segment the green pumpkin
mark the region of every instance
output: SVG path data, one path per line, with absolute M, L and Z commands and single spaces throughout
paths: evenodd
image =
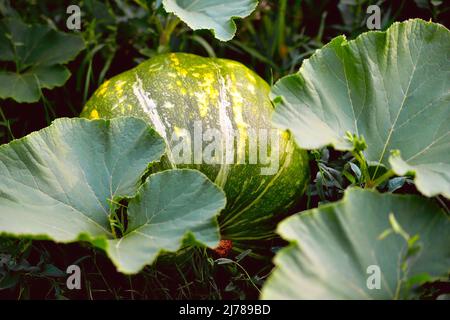
M 264 80 L 240 63 L 226 59 L 206 58 L 184 53 L 173 53 L 155 57 L 103 83 L 87 103 L 81 115 L 88 118 L 110 118 L 120 116 L 135 116 L 149 121 L 154 129 L 165 139 L 168 145 L 168 155 L 163 167 L 186 167 L 200 170 L 223 189 L 227 196 L 227 207 L 219 216 L 222 238 L 232 240 L 235 248 L 244 241 L 272 238 L 277 223 L 287 211 L 295 205 L 305 190 L 309 178 L 308 159 L 306 152 L 297 148 L 286 132 L 277 131 L 271 127 L 271 115 L 273 107 L 269 98 L 270 87 Z M 263 140 L 259 135 L 267 137 L 267 155 L 276 154 L 275 141 L 278 141 L 278 166 L 271 160 L 272 171 L 267 169 L 271 166 L 262 162 L 263 158 L 250 160 L 250 154 L 255 155 L 255 142 L 261 146 Z M 207 136 L 208 131 L 222 134 L 221 139 L 210 136 L 195 147 L 195 139 Z M 207 145 L 217 139 L 222 149 L 207 153 Z M 230 152 L 226 161 L 226 143 L 234 141 L 234 156 L 232 162 Z M 211 154 L 207 164 L 202 154 Z M 262 174 L 263 167 L 270 172 Z M 180 148 L 189 146 L 191 151 Z M 271 137 L 275 131 L 279 137 Z

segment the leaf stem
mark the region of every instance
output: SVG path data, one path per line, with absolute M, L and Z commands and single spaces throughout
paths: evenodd
M 445 200 L 441 199 L 441 197 L 440 196 L 436 196 L 436 199 L 442 207 L 447 215 L 449 215 L 450 213 L 450 211 L 448 207 L 445 202 Z
M 261 293 L 261 291 L 256 284 L 255 284 L 250 276 L 243 266 L 238 263 L 239 262 L 233 261 L 233 263 L 234 263 L 241 268 L 246 275 L 248 279 L 258 292 L 260 295 Z
M 367 163 L 363 154 L 362 151 L 358 151 L 355 150 L 351 151 L 351 152 L 354 157 L 358 162 L 360 165 L 363 180 L 366 184 L 367 185 L 370 181 L 370 174 L 368 168 Z
M 391 169 L 390 169 L 382 175 L 374 180 L 369 180 L 366 185 L 366 187 L 371 188 L 375 188 L 386 181 L 390 178 L 395 175 L 394 171 Z
M 5 126 L 9 135 L 8 139 L 11 140 L 15 139 L 15 138 L 11 129 L 11 125 L 9 120 L 8 119 L 5 115 L 3 111 L 1 105 L 0 107 L 0 114 L 2 121 L 0 124 L 1 126 Z

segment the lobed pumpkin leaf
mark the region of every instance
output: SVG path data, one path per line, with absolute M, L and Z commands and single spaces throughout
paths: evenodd
M 188 25 L 192 30 L 205 29 L 212 30 L 216 38 L 222 41 L 229 41 L 234 37 L 236 30 L 236 26 L 232 18 L 245 18 L 253 12 L 258 4 L 258 0 L 229 0 L 225 2 L 220 0 L 198 0 L 194 1 L 188 0 L 163 0 L 163 5 L 166 11 L 173 13 Z
M 188 170 L 175 170 L 153 175 L 138 189 L 141 178 L 150 162 L 159 160 L 165 150 L 163 139 L 142 120 L 129 117 L 110 120 L 58 119 L 49 127 L 0 147 L 0 234 L 52 240 L 58 242 L 89 241 L 107 252 L 120 270 L 129 273 L 137 272 L 146 264 L 151 262 L 161 250 L 176 250 L 185 234 L 190 233 L 199 241 L 211 246 L 219 241 L 218 228 L 215 217 L 225 204 L 224 193 L 199 172 Z M 116 212 L 120 199 L 129 198 L 128 226 L 122 239 L 115 239 L 110 219 Z
M 50 89 L 63 85 L 70 76 L 69 70 L 63 65 L 73 59 L 85 47 L 83 39 L 79 36 L 60 32 L 52 29 L 48 26 L 42 25 L 27 25 L 17 18 L 5 18 L 0 21 L 0 60 L 14 62 L 16 71 L 0 71 L 0 98 L 11 98 L 19 102 L 35 102 L 39 100 L 42 88 Z
M 420 276 L 428 281 L 447 276 L 450 269 L 450 220 L 440 208 L 430 200 L 419 196 L 383 194 L 373 191 L 353 188 L 346 191 L 344 199 L 338 202 L 303 212 L 288 218 L 279 225 L 278 232 L 285 239 L 292 242 L 291 246 L 280 251 L 275 258 L 276 268 L 263 289 L 262 298 L 267 299 L 384 299 L 403 298 L 409 294 L 408 282 Z M 418 241 L 414 244 L 420 249 L 408 257 L 408 240 L 392 230 L 397 229 L 409 235 L 409 244 L 418 235 Z M 368 288 L 369 277 L 373 274 L 374 266 L 379 268 L 380 287 Z
M 441 25 L 416 19 L 400 23 L 395 23 L 385 32 L 368 32 L 349 42 L 342 35 L 336 38 L 304 62 L 299 72 L 282 79 L 275 84 L 271 95 L 278 107 L 273 118 L 274 124 L 280 128 L 291 130 L 300 148 L 315 149 L 330 145 L 339 150 L 351 150 L 354 146 L 345 138 L 347 132 L 365 137 L 368 147 L 364 152 L 367 160 L 391 167 L 398 174 L 414 173 L 416 186 L 426 196 L 443 195 L 450 198 L 450 97 L 450 66 L 449 62 L 450 44 L 450 31 Z
M 218 223 L 216 216 L 225 206 L 225 197 L 223 192 L 198 171 L 187 169 L 165 171 L 151 175 L 147 182 L 140 188 L 138 194 L 130 202 L 128 208 L 128 215 L 129 223 L 128 230 L 121 239 L 109 240 L 108 253 L 121 272 L 128 273 L 136 273 L 145 265 L 151 263 L 160 251 L 175 251 L 183 245 L 183 240 L 187 237 L 186 232 L 197 241 L 210 247 L 216 247 L 220 239 Z

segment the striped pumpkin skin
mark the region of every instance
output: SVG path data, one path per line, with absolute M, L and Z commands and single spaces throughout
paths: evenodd
M 153 127 L 168 143 L 168 160 L 165 167 L 186 167 L 200 170 L 223 189 L 227 196 L 227 207 L 219 216 L 222 238 L 233 240 L 234 247 L 239 249 L 239 243 L 245 241 L 272 238 L 277 223 L 288 210 L 293 207 L 304 192 L 309 178 L 308 157 L 306 152 L 297 148 L 286 132 L 279 134 L 279 171 L 272 175 L 261 175 L 261 168 L 268 164 L 248 164 L 249 154 L 248 139 L 250 127 L 255 130 L 266 129 L 270 143 L 271 117 L 273 107 L 269 99 L 270 88 L 264 80 L 240 63 L 226 59 L 206 58 L 184 53 L 173 53 L 155 57 L 103 83 L 89 100 L 81 113 L 81 117 L 94 118 L 111 118 L 119 116 L 135 116 L 149 121 Z M 201 121 L 203 132 L 208 128 L 219 129 L 223 137 L 232 132 L 248 144 L 236 143 L 236 159 L 244 159 L 245 164 L 204 164 L 194 164 L 178 165 L 173 163 L 171 152 L 178 142 L 171 140 L 172 134 L 186 130 L 194 137 L 194 121 Z

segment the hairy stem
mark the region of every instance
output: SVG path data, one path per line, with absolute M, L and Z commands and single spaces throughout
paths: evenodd
M 375 180 L 371 180 L 367 182 L 366 187 L 371 188 L 375 188 L 389 179 L 393 176 L 395 175 L 395 174 L 392 169 L 391 169 L 376 179 Z
M 167 47 L 169 44 L 171 36 L 176 27 L 180 22 L 180 19 L 172 14 L 171 14 L 168 19 L 165 27 L 163 31 L 160 36 L 160 40 L 159 42 L 160 46 Z

